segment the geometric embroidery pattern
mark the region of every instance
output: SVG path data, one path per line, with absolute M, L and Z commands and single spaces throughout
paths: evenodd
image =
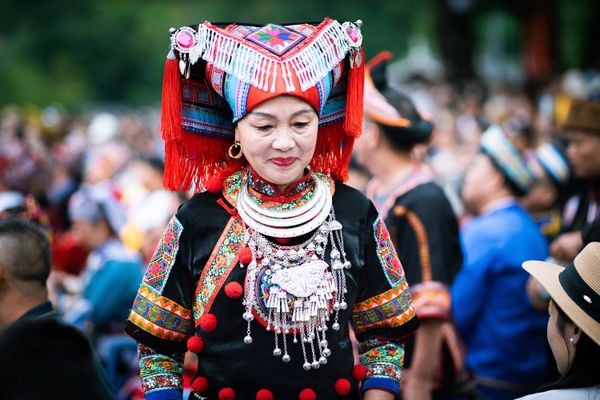
M 179 239 L 183 229 L 182 225 L 174 215 L 165 230 L 157 248 L 145 272 L 143 280 L 143 284 L 154 291 L 158 295 L 162 294 L 165 285 L 169 274 L 175 261 L 179 246 Z
M 389 378 L 399 382 L 401 377 L 403 361 L 404 361 L 404 351 L 402 346 L 392 343 L 385 343 L 377 339 L 372 339 L 360 344 L 359 349 L 359 355 L 360 363 L 367 368 L 367 377 L 385 378 Z
M 370 329 L 386 327 L 390 328 L 399 327 L 411 320 L 415 315 L 415 311 L 413 307 L 411 298 L 406 281 L 402 284 L 383 293 L 372 297 L 354 305 L 352 312 L 352 326 L 357 333 L 363 332 Z
M 268 24 L 246 36 L 246 39 L 279 56 L 282 55 L 294 47 L 296 44 L 305 39 L 304 35 L 282 26 L 274 24 Z
M 194 322 L 199 323 L 199 318 L 209 311 L 216 296 L 232 270 L 237 265 L 238 259 L 238 252 L 243 240 L 244 233 L 244 229 L 243 225 L 238 218 L 231 217 L 202 272 L 199 280 L 197 286 L 193 310 Z
M 391 286 L 394 287 L 405 283 L 405 278 L 404 271 L 395 249 L 388 230 L 380 216 L 379 215 L 373 224 L 374 237 L 377 244 L 377 255 L 380 261 L 385 276 Z
M 155 352 L 150 348 L 143 345 L 139 345 L 139 362 L 142 391 L 146 394 L 157 391 L 162 391 L 170 389 L 180 390 L 183 388 L 182 381 L 182 377 L 184 370 L 183 354 L 164 355 Z
M 156 337 L 167 340 L 180 342 L 184 340 L 193 333 L 193 325 L 191 317 L 191 311 L 187 309 L 167 298 L 156 294 L 154 290 L 144 285 L 141 285 L 132 307 L 128 320 L 141 329 Z

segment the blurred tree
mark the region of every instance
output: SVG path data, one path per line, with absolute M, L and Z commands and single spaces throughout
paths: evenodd
M 413 37 L 425 37 L 442 56 L 450 79 L 457 82 L 474 76 L 473 57 L 482 36 L 472 20 L 493 7 L 506 9 L 507 5 L 520 0 L 421 0 L 417 2 L 381 0 L 342 3 L 334 0 L 306 0 L 288 3 L 274 0 L 227 0 L 166 2 L 157 0 L 91 0 L 68 2 L 60 0 L 29 0 L 26 8 L 23 2 L 0 0 L 0 105 L 33 103 L 41 106 L 58 102 L 70 108 L 81 108 L 96 104 L 155 105 L 160 101 L 160 84 L 163 61 L 168 49 L 168 27 L 204 21 L 241 21 L 258 23 L 277 22 L 317 21 L 328 15 L 340 20 L 362 19 L 367 58 L 384 49 L 391 50 L 396 59 L 403 58 Z M 550 0 L 557 2 L 559 23 L 554 22 L 550 25 L 558 39 L 562 67 L 590 65 L 598 60 L 599 2 L 592 0 Z M 523 0 L 524 4 L 542 0 Z

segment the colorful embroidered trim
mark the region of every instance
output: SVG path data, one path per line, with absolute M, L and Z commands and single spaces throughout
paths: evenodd
M 417 244 L 420 262 L 421 276 L 421 281 L 426 282 L 432 280 L 432 271 L 430 259 L 430 251 L 427 233 L 425 227 L 417 215 L 413 212 L 401 206 L 396 206 L 393 211 L 394 215 L 398 217 L 405 217 L 408 221 L 415 234 L 417 240 Z
M 246 174 L 246 170 L 242 170 L 230 175 L 225 181 L 223 191 L 223 195 L 228 202 L 235 207 L 237 204 L 237 200 L 241 187 L 244 182 Z M 270 202 L 267 196 L 255 200 L 259 204 L 263 207 L 270 207 L 274 210 L 280 210 L 285 208 L 285 210 L 292 209 L 305 203 L 309 199 L 313 192 L 310 188 L 301 197 L 292 202 L 287 202 L 283 204 L 274 200 Z M 319 179 L 327 185 L 333 195 L 335 191 L 335 184 L 332 178 L 324 174 L 315 172 L 311 172 L 312 176 Z
M 399 382 L 401 377 L 403 361 L 404 361 L 404 349 L 399 345 L 390 342 L 385 343 L 379 339 L 372 339 L 359 344 L 359 359 L 361 364 L 367 368 L 367 377 L 371 377 L 390 378 Z
M 374 237 L 377 244 L 377 254 L 385 276 L 387 280 L 392 287 L 400 286 L 405 284 L 405 277 L 403 269 L 392 241 L 388 230 L 380 216 L 379 215 L 373 224 Z
M 155 294 L 153 289 L 142 285 L 139 290 L 132 307 L 129 317 L 129 321 L 148 333 L 159 338 L 174 341 L 183 341 L 194 332 L 191 316 L 191 311 L 183 307 L 166 297 Z
M 203 270 L 197 285 L 193 309 L 194 321 L 198 324 L 201 317 L 210 310 L 215 297 L 231 272 L 238 262 L 238 252 L 243 240 L 244 230 L 243 225 L 237 218 L 231 217 L 213 250 L 208 261 Z
M 155 292 L 156 294 L 161 295 L 175 260 L 179 247 L 179 239 L 183 230 L 183 226 L 174 215 L 170 221 L 148 266 L 144 275 L 143 284 Z
M 247 168 L 247 174 L 248 190 L 259 198 L 262 194 L 268 198 L 276 197 L 280 194 L 287 199 L 291 199 L 304 192 L 315 186 L 313 174 L 310 172 L 299 180 L 289 185 L 283 193 L 280 192 L 275 185 L 262 179 L 259 175 L 250 168 Z
M 139 361 L 142 390 L 146 395 L 151 392 L 177 389 L 182 390 L 183 386 L 182 376 L 184 371 L 184 358 L 183 354 L 162 355 L 143 345 L 139 345 Z
M 414 308 L 418 317 L 423 318 L 437 318 L 450 319 L 450 309 L 451 305 L 449 288 L 444 283 L 433 281 L 429 281 L 410 286 L 410 291 Z
M 277 25 L 272 24 L 255 31 L 247 36 L 250 40 L 243 42 L 235 35 L 208 22 L 199 25 L 197 35 L 199 39 L 197 45 L 192 48 L 194 55 L 241 80 L 265 91 L 275 91 L 275 84 L 277 77 L 277 70 L 280 70 L 288 91 L 296 90 L 291 75 L 291 71 L 296 73 L 302 92 L 313 86 L 342 61 L 350 50 L 361 45 L 359 41 L 348 40 L 347 27 L 334 20 L 326 19 L 317 28 L 313 28 L 315 34 L 310 36 L 300 45 L 294 45 L 303 39 L 304 32 L 299 32 Z M 280 57 L 287 52 L 285 57 Z
M 392 328 L 402 326 L 415 316 L 415 310 L 414 310 L 406 281 L 403 284 L 359 303 L 355 304 L 352 311 L 352 323 L 354 328 L 357 333 L 363 332 L 370 329 L 384 327 L 390 327 Z

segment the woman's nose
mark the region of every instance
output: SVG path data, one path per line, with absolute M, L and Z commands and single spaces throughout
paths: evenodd
M 285 128 L 283 129 L 277 129 L 275 137 L 272 146 L 276 149 L 281 151 L 285 151 L 289 150 L 295 146 L 295 143 L 292 132 Z

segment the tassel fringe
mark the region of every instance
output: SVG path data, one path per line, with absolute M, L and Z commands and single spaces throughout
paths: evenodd
M 240 42 L 239 38 L 231 36 L 207 22 L 200 25 L 198 34 L 203 53 L 201 58 L 241 80 L 263 90 L 274 92 L 278 72 L 280 72 L 286 85 L 286 90 L 291 92 L 296 90 L 290 71 L 294 71 L 298 78 L 300 89 L 304 91 L 313 86 L 322 79 L 338 64 L 345 58 L 351 47 L 347 41 L 344 30 L 339 22 L 330 19 L 324 22 L 325 28 L 319 28 L 319 34 L 294 55 L 283 60 L 276 56 L 258 52 L 253 48 Z
M 354 138 L 360 136 L 362 129 L 364 101 L 364 75 L 365 71 L 364 52 L 361 47 L 360 51 L 350 55 L 350 58 L 356 60 L 351 67 L 348 73 L 347 94 L 345 113 L 344 129 L 348 134 Z

